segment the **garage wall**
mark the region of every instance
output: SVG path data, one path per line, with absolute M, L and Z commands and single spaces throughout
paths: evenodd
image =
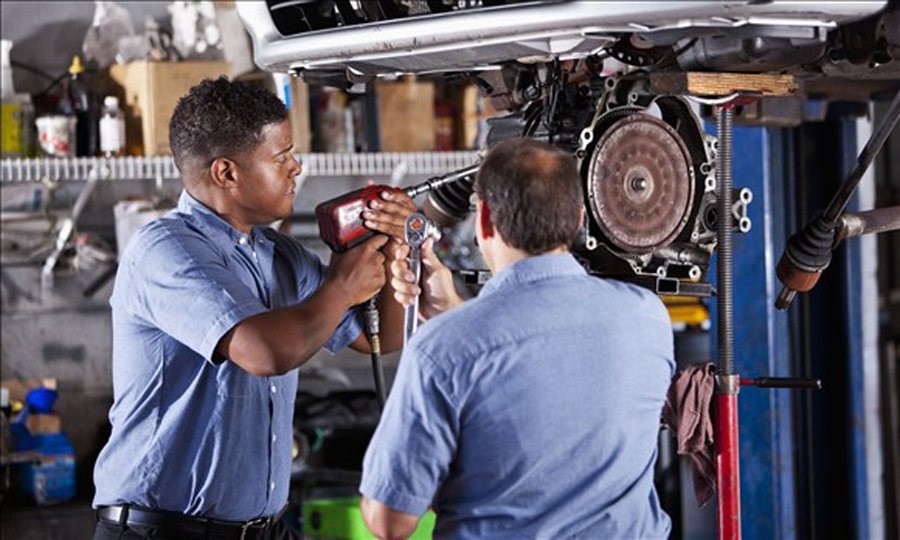
M 96 4 L 84 1 L 64 2 L 29 2 L 4 0 L 0 5 L 0 34 L 2 38 L 14 41 L 10 59 L 35 67 L 57 77 L 66 71 L 74 54 L 82 54 L 82 41 L 93 19 Z M 171 28 L 170 16 L 166 8 L 169 2 L 119 2 L 131 13 L 136 32 L 143 28 L 145 17 L 152 16 L 164 28 Z M 14 68 L 14 84 L 17 92 L 37 93 L 44 89 L 49 81 L 42 77 L 21 69 Z
M 62 418 L 63 427 L 76 449 L 79 489 L 84 496 L 92 493 L 91 473 L 94 459 L 108 436 L 107 414 L 112 401 L 111 358 L 111 324 L 108 300 L 112 290 L 112 281 L 108 282 L 93 295 L 86 297 L 83 290 L 102 273 L 102 269 L 78 272 L 58 268 L 51 288 L 41 284 L 41 262 L 31 264 L 4 264 L 0 278 L 0 363 L 3 379 L 37 380 L 48 378 L 57 378 L 60 396 L 56 408 Z M 373 386 L 369 357 L 349 350 L 334 355 L 322 350 L 300 370 L 300 390 L 321 394 L 333 389 L 369 388 Z M 111 243 L 115 242 L 113 207 L 117 201 L 131 197 L 148 197 L 158 192 L 154 181 L 118 179 L 98 183 L 78 223 L 78 231 L 90 233 Z M 362 186 L 365 178 L 311 178 L 305 182 L 295 202 L 295 213 L 311 216 L 316 203 Z M 291 232 L 304 238 L 304 244 L 326 262 L 329 257 L 328 249 L 317 237 L 313 223 L 304 223 Z M 58 211 L 64 214 L 85 184 L 82 180 L 61 183 L 56 199 Z M 182 187 L 179 179 L 163 181 L 162 192 L 176 199 Z M 395 353 L 384 357 L 389 385 L 399 358 Z M 407 183 L 422 181 L 420 177 L 408 177 Z M 19 185 L 22 190 L 40 184 Z

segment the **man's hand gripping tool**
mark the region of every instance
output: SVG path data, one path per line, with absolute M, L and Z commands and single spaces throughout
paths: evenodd
M 440 229 L 423 214 L 417 212 L 410 215 L 405 221 L 405 234 L 407 243 L 410 247 L 409 264 L 415 280 L 416 284 L 420 286 L 422 261 L 421 248 L 427 239 L 432 238 L 436 240 L 440 239 Z M 404 348 L 418 326 L 419 296 L 417 294 L 412 304 L 405 308 L 404 319 Z
M 372 200 L 379 199 L 383 191 L 400 191 L 399 189 L 386 186 L 368 186 L 319 204 L 315 210 L 321 238 L 334 252 L 341 253 L 363 242 L 376 233 L 365 226 L 362 214 Z M 367 303 L 363 313 L 366 324 L 366 329 L 372 350 L 371 355 L 376 394 L 383 409 L 386 399 L 386 387 L 382 363 L 378 312 L 374 296 Z M 475 164 L 457 171 L 430 178 L 419 184 L 402 190 L 411 198 L 449 183 L 470 178 L 477 172 L 479 165 Z M 407 241 L 412 236 L 418 238 L 418 232 L 428 233 L 418 241 L 415 248 L 420 266 L 419 248 L 429 234 L 433 235 L 439 231 L 423 214 L 412 214 L 421 218 L 422 222 L 416 222 L 411 236 L 411 216 L 406 222 L 406 235 Z M 413 308 L 410 326 L 410 309 L 405 310 L 406 322 L 404 338 L 404 345 L 417 323 L 417 306 Z M 419 266 L 417 275 L 421 275 Z

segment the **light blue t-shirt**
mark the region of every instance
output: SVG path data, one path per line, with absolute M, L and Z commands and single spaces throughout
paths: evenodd
M 297 370 L 281 376 L 253 377 L 231 361 L 214 358 L 214 350 L 222 336 L 242 320 L 269 309 L 299 304 L 313 294 L 325 280 L 325 268 L 318 258 L 295 241 L 267 227 L 255 227 L 249 237 L 236 230 L 184 191 L 176 210 L 142 228 L 130 242 L 121 260 L 112 297 L 114 403 L 110 411 L 111 435 L 95 466 L 95 506 L 130 504 L 223 520 L 242 521 L 275 514 L 287 501 L 289 489 L 294 406 L 297 384 Z M 334 352 L 354 341 L 362 329 L 354 311 L 347 312 L 325 347 Z
M 478 297 L 425 323 L 406 348 L 384 412 L 365 457 L 360 493 L 398 510 L 420 516 L 431 506 L 438 515 L 435 536 L 450 538 L 665 538 L 672 524 L 660 506 L 653 482 L 661 408 L 674 370 L 672 325 L 659 297 L 639 287 L 589 276 L 571 255 L 552 254 L 520 260 L 492 278 Z

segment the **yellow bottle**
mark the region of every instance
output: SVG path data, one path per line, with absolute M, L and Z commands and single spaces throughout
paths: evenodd
M 12 47 L 12 42 L 8 40 L 1 40 L 0 45 L 0 67 L 2 67 L 2 78 L 0 78 L 0 92 L 2 92 L 2 102 L 0 102 L 0 157 L 27 157 L 31 155 L 34 126 L 34 111 L 29 94 L 16 94 L 13 84 L 11 63 L 9 54 Z

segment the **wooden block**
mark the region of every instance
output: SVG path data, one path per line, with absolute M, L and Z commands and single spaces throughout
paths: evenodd
M 728 96 L 735 93 L 770 96 L 791 96 L 796 92 L 797 86 L 793 75 L 787 74 L 713 73 L 697 72 L 677 72 L 673 73 L 655 73 L 650 75 L 650 88 L 653 93 L 671 95 Z
M 175 106 L 180 98 L 193 86 L 205 79 L 229 74 L 231 65 L 227 62 L 210 61 L 160 62 L 138 61 L 122 65 L 116 64 L 110 68 L 110 79 L 121 87 L 124 98 L 123 107 L 126 117 L 126 134 L 128 155 L 170 155 L 168 136 L 168 124 Z
M 412 151 L 434 151 L 435 143 L 434 84 L 429 81 L 420 82 L 410 76 L 395 82 L 376 82 L 375 89 L 378 99 L 381 146 L 383 151 L 393 152 Z

